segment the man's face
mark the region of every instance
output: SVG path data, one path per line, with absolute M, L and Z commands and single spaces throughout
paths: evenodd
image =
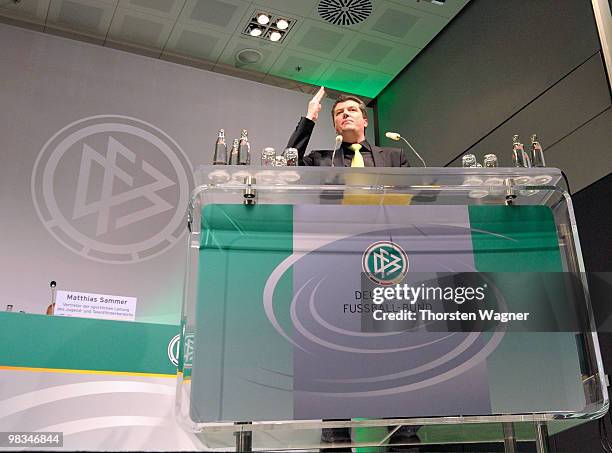
M 338 103 L 334 108 L 334 126 L 337 133 L 343 135 L 343 137 L 355 135 L 363 135 L 368 123 L 367 119 L 364 118 L 358 103 L 352 100 L 348 100 Z

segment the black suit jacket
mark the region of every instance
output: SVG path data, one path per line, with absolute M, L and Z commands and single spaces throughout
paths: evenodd
M 306 149 L 315 124 L 312 120 L 302 117 L 289 140 L 287 147 L 292 147 L 298 150 L 299 165 L 306 166 L 331 166 L 333 150 L 313 150 L 306 156 Z M 373 161 L 376 167 L 406 167 L 410 166 L 406 158 L 405 152 L 400 148 L 383 148 L 371 145 Z M 344 158 L 342 149 L 338 149 L 334 157 L 334 165 L 340 167 L 344 167 Z

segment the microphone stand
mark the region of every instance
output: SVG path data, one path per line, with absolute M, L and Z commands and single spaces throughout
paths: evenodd
M 426 163 L 416 150 L 413 147 L 404 137 L 400 135 L 399 137 L 407 144 L 414 153 L 421 161 L 423 165 L 423 167 L 427 167 Z
M 48 308 L 47 310 L 47 314 L 54 315 L 56 299 L 56 284 L 55 280 L 50 282 L 51 294 L 51 303 Z M 50 308 L 50 312 L 49 314 L 49 310 Z
M 338 141 L 336 140 L 333 152 L 332 153 L 331 166 L 334 167 L 335 167 L 335 154 L 337 150 L 342 144 L 341 140 L 338 144 Z

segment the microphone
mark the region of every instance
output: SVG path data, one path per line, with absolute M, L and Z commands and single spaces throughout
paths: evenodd
M 331 166 L 334 167 L 335 153 L 340 146 L 341 146 L 343 139 L 342 135 L 337 135 L 335 139 L 335 143 L 332 155 L 332 159 Z
M 410 148 L 414 153 L 421 161 L 423 163 L 423 167 L 426 167 L 426 163 L 423 159 L 407 140 L 398 133 L 394 132 L 389 132 L 389 131 L 385 133 L 385 136 L 390 139 L 396 141 L 403 140 Z
M 51 303 L 47 309 L 47 314 L 50 315 L 54 315 L 55 306 L 56 300 L 56 288 L 57 284 L 55 280 L 50 282 L 51 294 Z

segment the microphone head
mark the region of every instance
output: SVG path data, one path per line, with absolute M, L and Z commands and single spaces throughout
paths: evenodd
M 335 139 L 335 142 L 337 148 L 341 143 L 342 143 L 343 139 L 342 135 L 337 135 Z
M 395 141 L 399 141 L 401 137 L 399 133 L 393 132 L 389 132 L 389 131 L 385 133 L 385 136 L 390 139 Z
M 53 288 L 57 287 L 56 286 L 56 282 L 55 281 L 51 281 L 50 283 L 50 287 Z

